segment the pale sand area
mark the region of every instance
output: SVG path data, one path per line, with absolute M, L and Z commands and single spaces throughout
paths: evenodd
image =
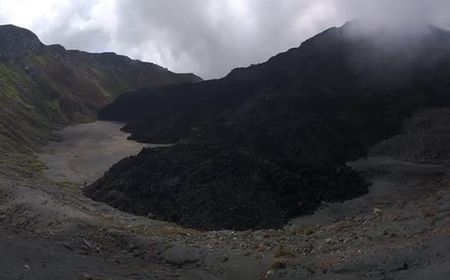
M 104 172 L 120 160 L 132 155 L 135 155 L 141 151 L 143 147 L 163 147 L 168 145 L 144 144 L 133 141 L 127 140 L 128 134 L 121 131 L 120 128 L 125 124 L 114 122 L 97 121 L 92 123 L 82 124 L 67 127 L 56 133 L 58 140 L 51 143 L 43 149 L 39 156 L 42 161 L 45 162 L 48 168 L 45 172 L 47 177 L 57 182 L 69 182 L 82 185 L 91 183 L 103 176 Z

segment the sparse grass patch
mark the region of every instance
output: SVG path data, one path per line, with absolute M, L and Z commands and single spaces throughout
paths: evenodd
M 112 225 L 119 230 L 124 230 L 136 234 L 146 236 L 158 236 L 170 238 L 189 237 L 193 237 L 197 236 L 205 234 L 191 229 L 187 229 L 176 225 L 166 224 L 163 222 L 149 220 L 148 223 L 142 223 L 138 224 L 133 222 L 134 223 L 128 223 L 124 220 L 119 219 L 115 216 L 103 214 L 101 217 L 107 224 Z M 153 224 L 154 222 L 158 223 L 157 225 Z
M 70 188 L 68 189 L 73 188 L 71 189 L 76 188 L 80 187 L 78 185 L 71 182 L 56 182 L 56 185 L 59 187 L 66 188 Z
M 301 235 L 308 236 L 312 235 L 318 230 L 319 226 L 315 225 L 306 225 L 298 227 L 297 227 L 292 230 L 294 235 Z
M 274 258 L 276 259 L 285 258 L 295 258 L 299 256 L 292 250 L 282 245 L 280 245 L 277 249 L 274 254 Z
M 31 179 L 39 179 L 43 177 L 43 172 L 46 168 L 45 164 L 37 158 L 37 156 L 31 152 L 30 153 L 20 152 L 13 152 L 3 156 L 0 160 L 0 175 L 7 177 L 19 177 Z

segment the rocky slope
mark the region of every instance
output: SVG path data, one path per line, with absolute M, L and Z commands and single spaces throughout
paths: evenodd
M 279 162 L 241 150 L 224 150 L 190 144 L 178 145 L 173 148 L 153 149 L 144 149 L 138 156 L 123 160 L 108 171 L 104 177 L 85 190 L 88 195 L 105 201 L 116 208 L 136 214 L 174 222 L 189 228 L 208 230 L 232 229 L 239 230 L 282 227 L 289 218 L 310 212 L 318 207 L 322 201 L 333 202 L 349 199 L 367 193 L 367 183 L 355 172 L 338 162 L 326 162 L 306 165 L 296 164 L 292 162 Z
M 421 110 L 415 113 L 412 117 L 405 120 L 400 134 L 381 142 L 370 148 L 369 153 L 373 156 L 387 156 L 410 161 L 418 161 L 437 162 L 448 161 L 450 158 L 450 108 L 430 108 L 425 110 Z
M 382 29 L 367 33 L 360 31 L 360 22 L 352 22 L 340 28 L 332 28 L 303 43 L 300 47 L 276 56 L 265 63 L 233 71 L 224 79 L 185 86 L 175 86 L 147 89 L 125 95 L 100 112 L 102 118 L 129 121 L 125 129 L 133 133 L 132 137 L 141 140 L 174 142 L 182 138 L 175 146 L 159 152 L 144 151 L 136 157 L 125 160 L 114 167 L 101 179 L 84 191 L 88 196 L 133 213 L 144 214 L 151 213 L 158 217 L 193 227 L 212 229 L 231 228 L 277 227 L 291 217 L 314 210 L 322 201 L 347 199 L 363 194 L 367 187 L 363 180 L 345 167 L 345 161 L 355 159 L 366 154 L 368 147 L 399 132 L 403 120 L 417 109 L 450 104 L 449 85 L 446 78 L 450 72 L 450 33 L 433 27 L 428 27 L 425 32 L 413 36 L 393 33 Z M 194 207 L 181 206 L 186 197 Z M 148 170 L 162 170 L 154 173 Z
M 115 102 L 102 110 L 100 114 L 101 118 L 128 122 L 125 130 L 133 133 L 132 138 L 150 142 L 157 139 L 172 143 L 188 135 L 193 128 L 208 124 L 218 124 L 225 123 L 229 120 L 242 123 L 244 118 L 254 117 L 277 118 L 281 120 L 312 118 L 318 109 L 326 117 L 338 119 L 348 117 L 333 111 L 347 110 L 353 106 L 359 113 L 359 107 L 372 107 L 365 104 L 370 102 L 390 106 L 395 109 L 388 118 L 393 118 L 391 128 L 398 129 L 398 118 L 393 114 L 402 113 L 427 102 L 437 103 L 447 101 L 448 97 L 444 94 L 449 61 L 450 36 L 448 32 L 430 26 L 427 31 L 413 36 L 397 34 L 381 29 L 366 33 L 358 30 L 360 22 L 351 22 L 340 28 L 332 28 L 306 41 L 299 47 L 278 55 L 264 63 L 234 70 L 223 79 L 205 82 L 190 86 L 175 86 L 142 90 L 124 95 Z M 168 136 L 160 136 L 159 131 L 171 131 Z M 176 108 L 176 113 L 168 114 L 172 108 Z
M 0 142 L 1 159 L 0 163 L 9 160 L 15 160 L 17 164 L 35 164 L 19 162 L 21 157 L 20 153 L 34 149 L 36 145 L 45 142 L 48 138 L 52 129 L 69 123 L 86 121 L 94 119 L 99 109 L 109 103 L 121 93 L 147 86 L 156 86 L 179 83 L 197 82 L 201 79 L 192 74 L 176 74 L 154 64 L 134 60 L 111 53 L 92 54 L 79 51 L 67 50 L 58 45 L 46 46 L 39 41 L 38 37 L 28 30 L 9 25 L 0 26 Z
M 342 279 L 393 280 L 448 279 L 450 252 L 450 190 L 448 165 L 420 164 L 384 158 L 370 158 L 348 163 L 372 183 L 367 195 L 342 203 L 327 203 L 313 215 L 290 220 L 289 225 L 277 230 L 233 231 L 198 231 L 145 217 L 130 215 L 84 197 L 78 186 L 69 184 L 58 185 L 43 178 L 31 180 L 23 176 L 24 166 L 18 166 L 17 181 L 0 177 L 0 279 L 7 279 L 210 279 L 238 280 L 257 279 L 278 280 L 292 279 L 331 280 Z M 140 156 L 123 161 L 113 168 L 122 169 L 120 173 L 108 173 L 115 188 L 130 179 L 129 189 L 135 190 L 131 175 L 142 175 L 136 181 L 157 179 L 167 172 L 169 179 L 160 184 L 178 185 L 179 181 L 171 180 L 172 170 L 166 164 L 180 169 L 180 180 L 193 179 L 196 185 L 206 183 L 221 183 L 222 171 L 232 178 L 249 178 L 249 170 L 256 170 L 249 164 L 271 164 L 259 161 L 264 154 L 253 150 L 254 156 L 249 157 L 245 144 L 238 149 L 224 148 L 225 144 L 234 145 L 236 140 L 245 136 L 238 129 L 226 130 L 219 126 L 214 134 L 207 130 L 194 129 L 194 134 L 172 149 L 152 151 L 145 150 Z M 414 114 L 403 123 L 402 134 L 414 134 L 424 130 L 431 134 L 437 132 L 436 142 L 447 134 L 439 132 L 448 126 L 448 109 L 426 109 Z M 197 199 L 211 207 L 219 196 L 214 194 L 209 201 L 199 192 L 191 201 Z M 169 194 L 150 182 L 154 186 L 155 196 L 164 202 Z M 199 169 L 199 174 L 206 175 L 204 183 L 188 173 L 193 171 L 191 165 Z M 264 144 L 272 150 L 268 143 L 287 143 L 289 134 L 284 132 L 283 139 L 278 138 Z M 272 129 L 271 135 L 277 135 L 268 117 L 262 125 Z M 312 131 L 302 132 L 302 138 L 316 131 L 321 126 L 311 126 Z M 229 222 L 226 209 L 214 208 L 223 214 L 221 218 Z M 310 138 L 327 143 L 323 133 Z M 292 180 L 291 174 L 278 172 L 280 183 L 286 176 Z M 255 173 L 255 177 L 274 174 L 260 171 Z M 372 107 L 368 105 L 360 109 L 361 116 Z M 237 193 L 253 194 L 238 186 Z M 136 197 L 132 197 L 139 207 L 145 206 Z M 286 108 L 299 106 L 288 102 L 282 106 Z M 240 110 L 249 114 L 256 106 L 249 106 L 247 110 Z M 309 152 L 314 155 L 318 150 L 326 155 L 324 148 Z M 249 134 L 247 141 L 256 133 L 245 129 Z M 202 166 L 198 165 L 198 158 L 205 159 Z M 328 180 L 329 173 L 323 172 L 324 180 Z M 206 184 L 199 187 L 203 191 L 209 188 Z M 182 208 L 196 215 L 192 208 Z M 267 159 L 276 160 L 273 152 Z M 127 168 L 130 176 L 119 177 L 125 173 Z M 349 170 L 340 165 L 343 174 Z M 208 154 L 197 158 L 195 153 Z M 163 205 L 175 209 L 177 205 Z M 373 107 L 374 118 L 378 109 Z M 114 197 L 129 198 L 120 194 Z M 417 153 L 419 157 L 428 153 Z M 399 103 L 388 110 L 397 108 Z M 152 159 L 160 159 L 160 164 Z M 242 115 L 236 114 L 239 121 Z M 301 109 L 308 109 L 309 104 Z

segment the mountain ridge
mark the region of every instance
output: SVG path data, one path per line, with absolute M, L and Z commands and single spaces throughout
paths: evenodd
M 413 38 L 377 30 L 370 36 L 366 33 L 353 33 L 354 22 L 339 28 L 331 28 L 306 41 L 296 48 L 275 56 L 264 63 L 233 71 L 223 79 L 194 84 L 145 89 L 124 95 L 101 111 L 100 118 L 127 121 L 124 130 L 132 133 L 131 138 L 142 141 L 176 143 L 173 147 L 157 150 L 144 150 L 137 156 L 126 159 L 113 166 L 104 176 L 84 191 L 89 197 L 106 202 L 119 209 L 142 215 L 153 214 L 158 218 L 178 223 L 184 226 L 209 230 L 281 227 L 289 219 L 315 210 L 323 202 L 341 201 L 359 196 L 367 192 L 367 184 L 359 174 L 346 166 L 346 162 L 366 156 L 369 147 L 400 132 L 404 120 L 420 109 L 435 106 L 450 106 L 450 86 L 446 78 L 450 73 L 450 33 L 432 29 Z
M 23 56 L 34 51 L 44 47 L 44 45 L 36 35 L 32 32 L 26 29 L 18 27 L 14 25 L 9 24 L 7 25 L 0 25 L 0 58 L 5 59 L 9 59 L 18 58 Z
M 353 33 L 361 21 L 356 20 L 348 23 L 339 28 L 330 28 L 307 40 L 298 47 L 276 55 L 265 62 L 244 68 L 237 68 L 221 79 L 209 81 L 195 85 L 195 95 L 203 95 L 204 107 L 197 106 L 197 111 L 203 111 L 210 116 L 219 115 L 228 110 L 225 100 L 232 100 L 239 95 L 241 102 L 254 94 L 249 91 L 238 94 L 219 94 L 224 102 L 224 110 L 214 107 L 211 111 L 207 109 L 208 102 L 214 104 L 211 98 L 214 94 L 208 94 L 206 88 L 216 87 L 221 89 L 234 83 L 254 88 L 284 88 L 306 89 L 302 92 L 313 91 L 320 92 L 329 91 L 352 92 L 339 80 L 346 79 L 352 79 L 362 91 L 373 91 L 368 85 L 364 89 L 364 84 L 370 83 L 375 86 L 377 80 L 381 80 L 381 86 L 388 79 L 397 79 L 406 83 L 412 80 L 413 73 L 409 73 L 409 69 L 414 69 L 413 63 L 417 63 L 414 52 L 408 53 L 401 50 L 378 50 L 378 42 L 364 33 Z M 174 104 L 164 98 L 164 94 L 184 96 L 182 90 L 176 86 L 157 89 L 140 90 L 134 93 L 128 93 L 114 103 L 102 109 L 100 113 L 100 118 L 128 122 L 123 130 L 132 133 L 131 138 L 140 141 L 153 141 L 171 143 L 187 135 L 190 129 L 203 122 L 204 119 L 198 118 L 189 122 L 189 128 L 173 124 L 173 118 L 164 113 L 171 108 L 176 108 L 180 111 L 186 110 L 184 116 L 198 115 L 198 112 L 192 112 L 193 101 L 187 100 L 186 106 Z M 427 58 L 426 64 L 432 64 L 441 57 L 446 55 L 448 48 L 424 45 L 427 49 L 421 53 L 435 53 L 434 57 Z M 430 26 L 427 37 L 427 41 L 433 41 L 432 37 L 445 37 L 448 46 L 450 46 L 449 32 L 435 27 Z M 154 108 L 154 112 L 150 113 L 146 116 L 139 113 L 147 110 L 135 110 L 126 104 L 133 104 L 140 108 L 146 103 L 160 102 L 160 108 Z M 185 131 L 173 137 L 161 138 L 159 132 L 163 130 L 164 122 L 170 128 L 175 127 L 179 131 Z M 322 79 L 323 84 L 320 89 L 313 82 L 321 78 L 316 74 L 329 75 L 329 79 Z M 152 134 L 149 125 L 153 122 L 152 128 L 159 133 Z M 339 67 L 346 70 L 339 72 L 335 70 Z M 386 33 L 382 30 L 374 35 Z M 334 48 L 334 53 L 327 51 Z M 386 64 L 387 59 L 393 63 Z M 422 68 L 428 66 L 423 63 Z M 162 122 L 164 116 L 168 117 Z M 365 50 L 361 53 L 358 49 Z
M 9 160 L 21 161 L 23 152 L 28 153 L 46 142 L 54 129 L 70 124 L 95 120 L 98 110 L 113 100 L 122 93 L 148 86 L 158 86 L 176 83 L 195 83 L 202 79 L 192 74 L 177 74 L 169 71 L 153 63 L 148 63 L 109 53 L 95 54 L 74 50 L 67 50 L 59 45 L 44 46 L 35 34 L 28 30 L 11 25 L 0 26 L 0 145 L 3 157 L 0 161 L 0 166 L 14 164 L 6 164 Z

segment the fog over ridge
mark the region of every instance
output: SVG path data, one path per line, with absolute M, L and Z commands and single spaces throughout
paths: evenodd
M 59 43 L 67 47 L 91 51 L 112 51 L 136 58 L 154 62 L 177 72 L 194 72 L 205 78 L 217 78 L 225 75 L 234 68 L 247 66 L 254 63 L 263 62 L 275 54 L 297 46 L 304 40 L 329 27 L 338 26 L 356 18 L 364 19 L 364 30 L 368 31 L 381 26 L 391 29 L 401 34 L 416 32 L 425 26 L 431 24 L 448 29 L 450 25 L 450 20 L 447 15 L 450 10 L 450 1 L 440 0 L 425 1 L 415 0 L 221 0 L 214 1 L 206 0 L 82 0 L 78 1 L 62 0 L 44 0 L 38 1 L 16 0 L 0 0 L 0 23 L 10 23 L 30 29 L 39 35 L 46 44 Z

